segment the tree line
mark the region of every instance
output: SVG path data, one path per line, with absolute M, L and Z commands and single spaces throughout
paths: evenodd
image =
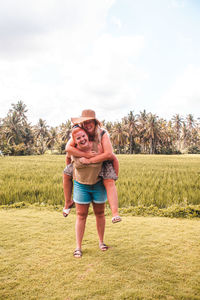
M 102 126 L 108 131 L 115 153 L 122 154 L 144 153 L 147 154 L 167 154 L 190 153 L 200 153 L 200 124 L 199 119 L 195 120 L 192 114 L 189 114 L 184 118 L 178 114 L 175 114 L 170 121 L 158 117 L 156 114 L 148 113 L 144 110 L 138 114 L 134 114 L 134 111 L 130 111 L 127 116 L 123 117 L 120 122 L 110 122 L 102 121 Z M 27 115 L 27 107 L 21 100 L 12 105 L 5 118 L 0 119 L 0 153 L 6 155 L 30 155 L 43 154 L 49 151 L 53 153 L 65 154 L 65 146 L 70 137 L 71 129 L 70 119 L 56 127 L 51 127 L 47 125 L 46 121 L 40 118 L 35 126 L 28 122 Z

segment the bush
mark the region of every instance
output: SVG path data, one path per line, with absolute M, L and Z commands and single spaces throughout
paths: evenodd
M 192 146 L 188 148 L 188 154 L 200 154 L 200 148 L 197 146 Z
M 200 218 L 200 206 L 191 206 L 183 207 L 179 205 L 174 205 L 170 207 L 166 208 L 160 209 L 156 206 L 152 205 L 150 206 L 134 206 L 136 207 L 131 206 L 126 208 L 121 208 L 120 210 L 120 214 L 129 214 L 135 216 L 158 216 L 162 217 L 179 218 Z

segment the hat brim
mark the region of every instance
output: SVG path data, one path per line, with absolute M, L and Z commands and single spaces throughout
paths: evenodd
M 77 118 L 71 118 L 71 122 L 74 124 L 79 124 L 89 120 L 96 120 L 99 125 L 100 125 L 99 119 L 98 121 L 96 118 L 90 117 L 79 117 Z

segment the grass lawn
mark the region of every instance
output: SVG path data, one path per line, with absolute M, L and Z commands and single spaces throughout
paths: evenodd
M 101 252 L 98 247 L 95 219 L 93 213 L 88 217 L 83 244 L 83 258 L 75 259 L 72 254 L 75 247 L 75 234 L 74 230 L 75 220 L 75 214 L 71 213 L 67 219 L 63 218 L 60 212 L 43 209 L 24 209 L 0 210 L 0 299 L 62 299 L 66 300 L 101 299 L 200 299 L 200 221 L 196 219 L 175 219 L 152 217 L 143 217 L 123 216 L 123 222 L 116 224 L 111 224 L 111 217 L 106 217 L 106 228 L 105 241 L 111 248 L 106 252 Z

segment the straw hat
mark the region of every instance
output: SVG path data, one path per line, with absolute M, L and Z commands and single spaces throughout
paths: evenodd
M 101 121 L 97 120 L 96 116 L 95 111 L 88 109 L 87 110 L 83 110 L 81 116 L 76 118 L 71 118 L 71 122 L 74 124 L 78 124 L 89 120 L 96 120 L 96 121 L 100 126 L 100 122 Z

